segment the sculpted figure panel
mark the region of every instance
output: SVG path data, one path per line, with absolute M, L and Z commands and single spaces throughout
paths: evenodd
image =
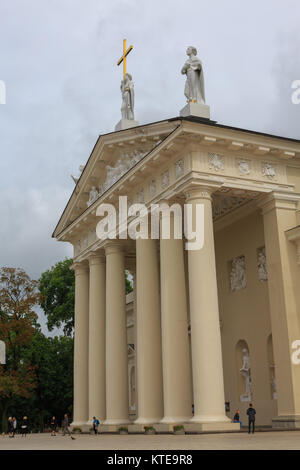
M 245 256 L 239 256 L 241 257 L 234 258 L 232 261 L 230 277 L 231 285 L 231 290 L 232 292 L 237 291 L 241 289 L 246 288 L 246 275 Z

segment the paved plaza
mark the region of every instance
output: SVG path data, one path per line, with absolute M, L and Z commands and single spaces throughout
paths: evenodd
M 212 434 L 192 435 L 106 435 L 76 435 L 76 440 L 71 440 L 69 436 L 58 435 L 52 438 L 49 434 L 33 434 L 23 438 L 18 435 L 14 438 L 0 437 L 0 450 L 114 450 L 138 450 L 142 449 L 149 450 L 221 450 L 252 450 L 256 449 L 265 450 L 300 450 L 300 431 L 288 431 L 278 432 L 259 432 L 253 435 L 246 433 Z

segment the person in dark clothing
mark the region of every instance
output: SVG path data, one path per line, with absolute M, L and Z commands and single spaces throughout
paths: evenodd
M 14 430 L 12 417 L 9 417 L 8 420 L 8 434 L 10 438 L 14 437 Z
M 22 437 L 25 436 L 26 438 L 28 431 L 28 420 L 27 416 L 24 416 L 22 421 L 21 424 L 21 433 Z
M 63 437 L 67 432 L 71 439 L 74 440 L 76 439 L 72 436 L 68 426 L 69 426 L 69 421 L 68 416 L 69 415 L 65 414 L 63 419 L 62 422 L 62 427 Z
M 255 431 L 255 419 L 256 411 L 252 406 L 252 404 L 250 404 L 248 410 L 247 408 L 248 422 L 248 431 L 249 435 L 251 431 L 251 425 L 252 427 L 252 433 L 256 432 Z
M 56 436 L 57 426 L 57 421 L 55 417 L 56 416 L 53 416 L 50 422 L 51 436 Z
M 233 418 L 233 422 L 238 423 L 240 424 L 240 428 L 242 426 L 242 422 L 240 420 L 240 410 L 238 410 L 240 409 L 236 410 L 236 412 Z
M 97 433 L 98 435 L 98 428 L 100 423 L 98 419 L 95 417 L 93 417 L 93 428 L 95 436 Z

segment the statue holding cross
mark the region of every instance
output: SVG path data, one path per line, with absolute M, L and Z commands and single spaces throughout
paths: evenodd
M 132 44 L 127 50 L 126 42 L 126 38 L 123 41 L 123 54 L 117 63 L 118 67 L 123 62 L 123 79 L 121 83 L 122 102 L 121 111 L 122 118 L 120 122 L 116 126 L 115 130 L 119 130 L 137 126 L 138 122 L 134 120 L 134 86 L 131 74 L 127 73 L 127 64 L 126 60 L 127 56 L 133 48 Z

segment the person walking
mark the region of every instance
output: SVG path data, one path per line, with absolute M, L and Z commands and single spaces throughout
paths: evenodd
M 250 435 L 251 431 L 251 426 L 252 428 L 252 433 L 256 432 L 255 431 L 255 419 L 256 411 L 253 407 L 251 403 L 250 404 L 248 410 L 247 408 L 248 422 L 248 432 Z
M 28 420 L 27 416 L 24 416 L 22 421 L 21 424 L 21 437 L 25 436 L 26 438 L 28 431 Z
M 94 434 L 97 435 L 98 433 L 98 428 L 100 423 L 98 419 L 94 416 L 93 419 L 93 426 Z
M 63 419 L 62 422 L 62 429 L 63 435 L 64 437 L 67 432 L 69 436 L 70 436 L 72 440 L 76 440 L 75 439 L 71 434 L 70 430 L 69 429 L 69 421 L 68 416 L 69 415 L 65 414 Z
M 55 417 L 54 415 L 50 421 L 51 436 L 56 436 L 57 426 L 57 421 Z
M 14 437 L 14 433 L 13 422 L 12 417 L 9 417 L 8 420 L 8 434 L 9 438 L 13 438 Z

